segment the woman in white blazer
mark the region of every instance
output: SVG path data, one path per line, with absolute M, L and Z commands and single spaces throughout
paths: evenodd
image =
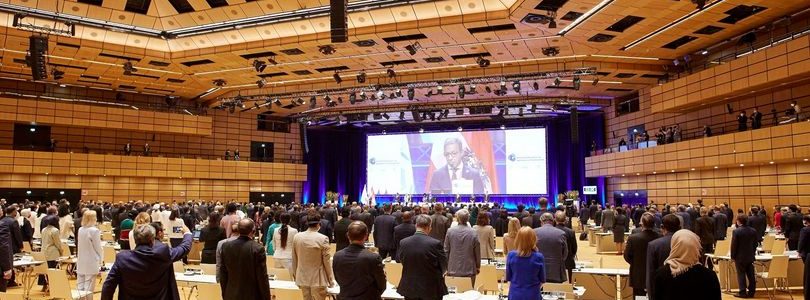
M 99 273 L 102 262 L 103 254 L 100 230 L 96 227 L 97 221 L 96 211 L 88 209 L 84 212 L 76 241 L 78 250 L 76 271 L 77 273 L 77 289 L 80 291 L 86 291 L 93 292 L 95 287 L 96 277 Z

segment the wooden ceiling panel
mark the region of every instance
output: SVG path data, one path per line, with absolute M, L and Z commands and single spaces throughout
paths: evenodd
M 201 11 L 209 9 L 211 9 L 210 5 L 205 1 L 207 0 L 187 0 L 189 4 L 193 7 L 195 11 Z M 222 8 L 227 8 L 230 6 L 226 6 Z
M 132 19 L 131 24 L 135 26 L 145 27 L 146 28 L 152 28 L 161 29 L 162 25 L 159 23 L 157 18 L 151 16 L 140 14 L 134 14 L 134 16 Z
M 109 8 L 114 10 L 123 11 L 126 5 L 127 0 L 105 0 L 101 3 L 103 7 Z M 59 1 L 55 1 L 53 2 L 57 2 Z

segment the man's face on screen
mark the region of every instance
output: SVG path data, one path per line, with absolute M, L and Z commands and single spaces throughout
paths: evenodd
M 445 144 L 444 155 L 449 166 L 455 168 L 459 166 L 461 162 L 462 155 L 460 147 L 455 143 L 451 143 L 446 145 Z

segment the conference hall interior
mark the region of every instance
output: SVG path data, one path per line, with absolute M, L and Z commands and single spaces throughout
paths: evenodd
M 793 0 L 0 0 L 0 300 L 60 299 L 79 300 L 345 300 L 523 300 L 810 299 L 810 67 L 810 2 Z

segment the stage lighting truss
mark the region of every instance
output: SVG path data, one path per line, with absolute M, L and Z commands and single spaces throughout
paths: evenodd
M 35 20 L 26 13 L 15 13 L 13 16 L 12 27 L 19 29 L 50 35 L 75 36 L 76 30 L 76 22 L 68 20 L 63 21 L 59 21 L 55 19 L 51 20 L 46 20 L 52 22 L 53 26 L 41 26 L 33 23 Z M 24 21 L 27 17 L 32 23 L 25 23 Z M 38 18 L 41 21 L 46 19 Z

